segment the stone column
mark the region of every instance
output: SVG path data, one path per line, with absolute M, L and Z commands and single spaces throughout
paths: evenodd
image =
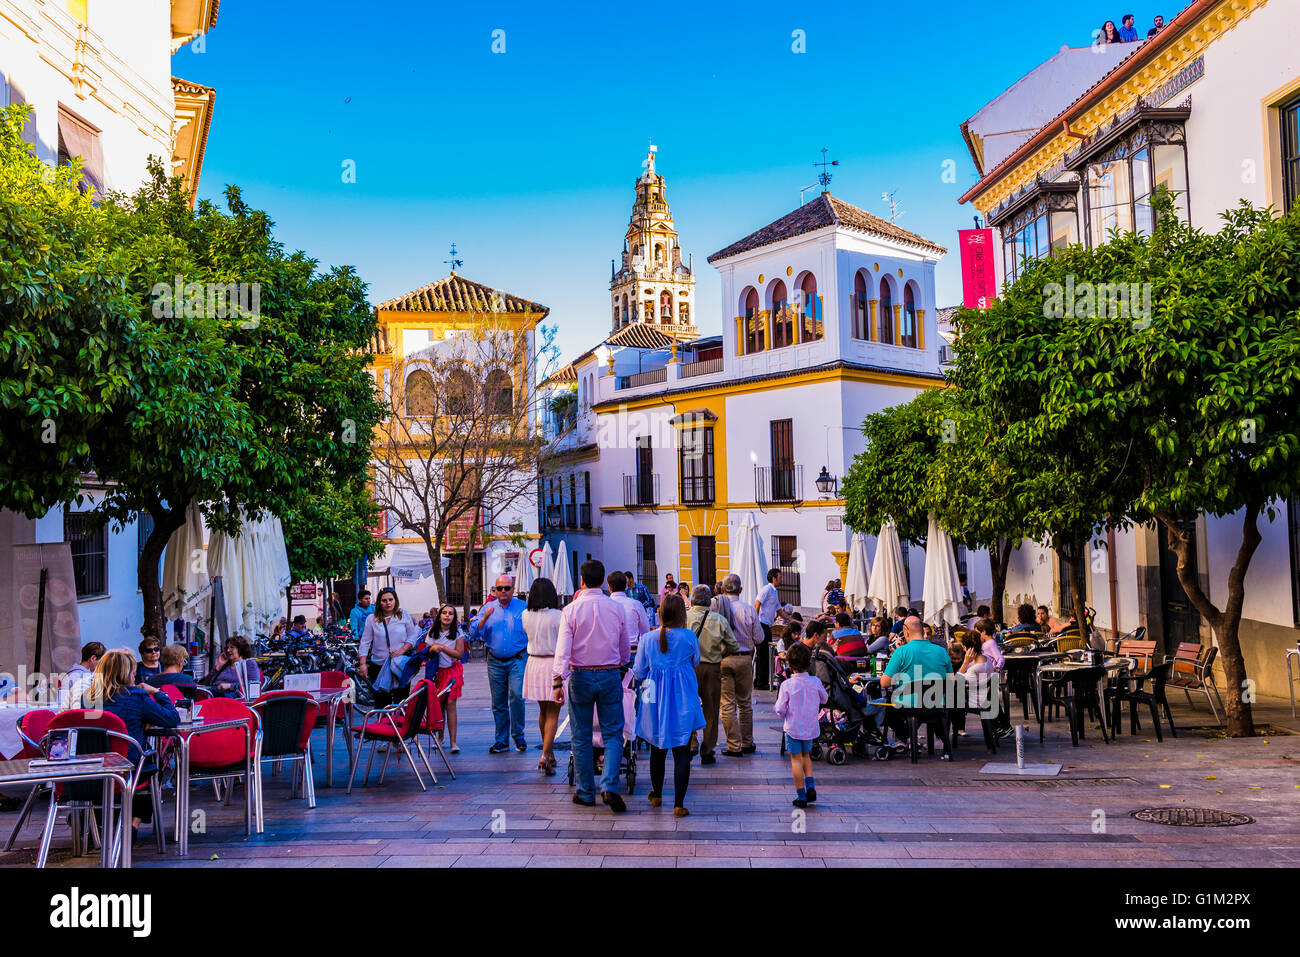
M 879 300 L 875 299 L 868 300 L 869 308 L 869 339 L 873 342 L 879 341 L 877 322 L 877 313 Z

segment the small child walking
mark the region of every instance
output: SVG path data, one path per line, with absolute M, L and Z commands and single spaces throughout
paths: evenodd
M 783 719 L 786 748 L 790 755 L 792 772 L 796 789 L 795 807 L 804 808 L 817 799 L 810 752 L 820 733 L 818 718 L 819 711 L 829 698 L 821 681 L 808 673 L 811 660 L 811 651 L 804 643 L 796 642 L 785 652 L 790 675 L 781 683 L 774 711 Z

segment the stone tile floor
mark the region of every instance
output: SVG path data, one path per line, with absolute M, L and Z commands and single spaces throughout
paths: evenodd
M 324 789 L 323 732 L 317 732 L 317 809 L 289 798 L 287 774 L 265 777 L 265 834 L 245 836 L 239 794 L 231 808 L 215 803 L 209 787 L 194 790 L 193 807 L 206 811 L 206 831 L 192 835 L 188 858 L 158 854 L 147 831 L 135 853 L 136 867 L 734 867 L 1241 866 L 1300 866 L 1300 730 L 1284 700 L 1265 699 L 1256 705 L 1256 719 L 1294 733 L 1247 740 L 1214 740 L 1186 732 L 1157 744 L 1147 720 L 1137 737 L 1124 734 L 1108 747 L 1094 730 L 1079 748 L 1072 748 L 1064 721 L 1049 723 L 1045 745 L 1038 744 L 1035 724 L 1026 729 L 1026 761 L 1063 765 L 1059 778 L 1040 780 L 981 775 L 986 762 L 1014 763 L 1014 741 L 990 757 L 976 734 L 963 739 L 955 760 L 850 761 L 839 768 L 816 762 L 819 802 L 802 817 L 795 813 L 788 761 L 780 756 L 779 721 L 771 710 L 774 694 L 755 694 L 757 755 L 692 769 L 688 818 L 674 819 L 670 808 L 648 806 L 648 752 L 642 752 L 637 783 L 626 814 L 573 805 L 564 772 L 568 751 L 559 751 L 560 774 L 548 779 L 539 773 L 535 706 L 528 706 L 530 752 L 490 755 L 491 719 L 484 664 L 469 663 L 454 782 L 432 755 L 438 784 L 422 794 L 409 767 L 390 762 L 386 783 L 345 793 L 347 751 L 338 736 L 334 789 Z M 1143 823 L 1130 816 L 1139 808 L 1181 805 L 1245 812 L 1257 821 L 1240 827 L 1190 828 Z M 44 810 L 25 826 L 14 852 L 0 859 L 11 866 L 30 866 Z M 57 830 L 51 867 L 95 867 L 98 857 L 70 858 L 68 829 Z M 1211 723 L 1203 699 L 1193 712 L 1177 692 L 1173 711 L 1180 728 Z M 17 815 L 0 814 L 0 833 L 8 835 Z

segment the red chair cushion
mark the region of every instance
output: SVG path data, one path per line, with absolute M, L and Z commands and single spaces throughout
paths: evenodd
M 386 719 L 381 719 L 376 721 L 365 724 L 364 728 L 367 738 L 384 738 L 388 740 L 395 740 L 399 736 L 394 733 L 392 724 Z M 355 725 L 352 730 L 359 734 L 363 729 L 363 725 Z
M 56 716 L 56 711 L 44 709 L 27 712 L 19 721 L 19 727 L 22 733 L 33 741 L 38 743 L 47 732 L 50 724 Z M 14 759 L 24 759 L 39 758 L 43 755 L 38 748 L 34 748 L 24 741 L 22 750 L 16 755 Z
M 298 750 L 307 750 L 312 732 L 317 722 L 321 707 L 312 695 L 305 691 L 287 690 L 282 689 L 263 693 L 254 703 L 254 707 L 268 701 L 284 698 L 293 698 L 306 699 L 310 705 L 305 711 L 303 725 L 299 736 L 298 745 Z
M 127 736 L 129 732 L 123 720 L 115 714 L 103 710 L 76 709 L 58 713 L 49 723 L 46 732 L 68 728 L 97 728 Z M 108 743 L 110 748 L 110 753 L 115 753 L 131 759 L 133 757 L 126 742 L 117 738 L 111 738 Z M 139 750 L 134 753 L 135 760 L 139 758 Z

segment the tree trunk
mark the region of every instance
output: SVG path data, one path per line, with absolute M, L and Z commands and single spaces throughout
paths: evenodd
M 1073 614 L 1081 636 L 1087 641 L 1090 636 L 1087 631 L 1087 599 L 1085 557 L 1087 553 L 1087 541 L 1074 541 L 1061 546 L 1058 550 L 1061 557 L 1068 565 L 1069 589 Z
M 474 555 L 474 547 L 477 541 L 478 523 L 472 522 L 464 552 L 463 563 L 464 570 L 463 609 L 463 620 L 469 621 L 471 603 L 470 588 L 472 563 Z
M 988 546 L 992 579 L 993 592 L 990 605 L 996 623 L 1001 626 L 1006 624 L 1005 607 L 1006 580 L 1008 573 L 1009 558 L 1012 550 L 1012 544 L 1010 538 L 1000 538 Z
M 446 577 L 443 573 L 441 565 L 442 551 L 440 546 L 442 540 L 440 536 L 435 539 L 425 539 L 425 543 L 432 565 L 432 573 L 438 586 L 438 601 L 439 607 L 447 601 L 448 590 Z
M 1257 524 L 1260 506 L 1253 503 L 1245 509 L 1241 544 L 1228 578 L 1228 601 L 1222 610 L 1215 606 L 1201 588 L 1189 559 L 1192 546 L 1191 537 L 1169 513 L 1158 513 L 1157 517 L 1166 527 L 1170 547 L 1178 558 L 1177 569 L 1179 581 L 1192 604 L 1211 626 L 1217 643 L 1226 678 L 1224 701 L 1228 734 L 1233 737 L 1248 737 L 1254 735 L 1252 702 L 1253 698 L 1239 639 L 1239 628 L 1244 605 L 1246 575 L 1253 555 L 1262 539 Z
M 143 601 L 143 616 L 145 628 L 152 630 L 160 641 L 166 642 L 165 621 L 160 580 L 160 560 L 171 535 L 184 524 L 189 501 L 178 507 L 165 509 L 160 505 L 149 509 L 155 525 L 141 552 L 137 564 L 137 579 Z

